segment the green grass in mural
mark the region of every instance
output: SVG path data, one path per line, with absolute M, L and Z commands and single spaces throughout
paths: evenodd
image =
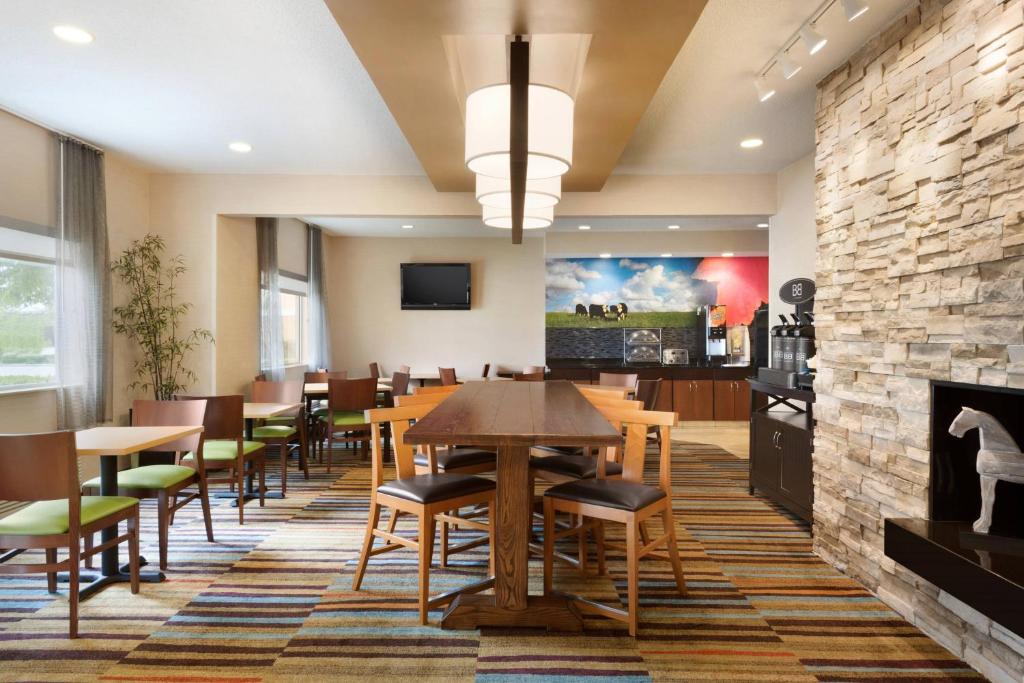
M 616 320 L 609 318 L 605 320 L 574 315 L 574 313 L 546 312 L 546 326 L 550 328 L 600 328 L 685 327 L 692 326 L 696 320 L 696 312 L 630 312 L 624 320 Z

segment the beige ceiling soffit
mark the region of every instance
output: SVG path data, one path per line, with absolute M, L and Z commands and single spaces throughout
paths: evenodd
M 495 40 L 516 34 L 529 35 L 535 49 L 565 59 L 565 51 L 577 51 L 572 59 L 583 68 L 568 78 L 576 95 L 573 168 L 563 179 L 564 191 L 599 191 L 607 180 L 650 101 L 697 20 L 707 0 L 324 0 L 392 113 L 437 191 L 473 191 L 473 177 L 464 164 L 463 110 L 465 95 L 478 80 L 490 78 L 505 60 L 490 56 L 482 64 L 466 64 L 461 54 L 464 43 L 489 54 Z M 547 77 L 531 69 L 531 79 Z M 534 66 L 542 59 L 535 52 Z

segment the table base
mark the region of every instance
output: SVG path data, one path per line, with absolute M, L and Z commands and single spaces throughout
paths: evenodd
M 79 600 L 84 601 L 107 586 L 119 583 L 130 583 L 130 570 L 128 565 L 123 565 L 115 574 L 105 575 L 97 571 L 79 571 Z M 140 572 L 140 583 L 158 583 L 167 579 L 162 572 Z M 57 581 L 61 583 L 69 583 L 69 572 L 58 572 Z M 145 558 L 140 556 L 140 568 L 147 565 Z
M 442 628 L 453 630 L 472 630 L 482 627 L 500 627 L 545 628 L 549 631 L 578 632 L 583 630 L 583 620 L 579 612 L 570 600 L 560 596 L 529 596 L 526 609 L 513 610 L 496 606 L 494 595 L 468 594 L 461 594 L 449 606 L 441 620 Z
M 238 497 L 237 493 L 227 492 L 218 492 L 210 495 L 212 498 L 223 499 L 233 499 L 231 507 L 237 507 L 238 503 Z M 282 499 L 286 498 L 285 494 L 278 491 L 264 493 L 264 499 Z M 246 502 L 252 500 L 258 500 L 260 496 L 256 493 L 245 493 L 242 499 Z

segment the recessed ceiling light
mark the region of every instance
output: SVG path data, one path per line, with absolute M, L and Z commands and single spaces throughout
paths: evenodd
M 805 24 L 800 30 L 800 35 L 807 48 L 810 55 L 813 55 L 820 51 L 827 43 L 827 39 L 815 30 L 813 26 L 809 24 Z
M 730 257 L 734 256 L 734 253 L 732 252 L 722 252 L 721 256 L 722 255 L 724 257 Z
M 763 145 L 763 140 L 759 138 L 749 138 L 741 141 L 740 146 L 745 149 L 750 149 L 757 148 Z
M 94 38 L 92 34 L 78 27 L 70 25 L 58 25 L 53 27 L 53 33 L 59 38 L 64 41 L 76 44 L 87 44 L 92 42 Z
M 758 223 L 756 226 L 756 227 L 761 228 L 767 228 L 769 227 L 769 223 L 764 222 L 762 223 Z
M 580 230 L 584 230 L 584 231 L 592 229 L 591 228 L 591 226 L 587 225 L 582 225 L 578 226 L 579 231 Z
M 670 230 L 679 230 L 681 226 L 677 225 L 669 225 L 666 227 Z
M 662 253 L 661 256 L 663 258 L 668 258 L 672 257 L 672 253 Z
M 241 141 L 237 141 L 229 143 L 228 148 L 232 151 L 238 153 L 247 153 L 251 151 L 253 147 L 249 143 Z
M 608 253 L 602 253 L 598 255 L 601 257 L 599 258 L 610 258 L 612 254 Z
M 406 230 L 415 228 L 414 227 L 414 225 L 410 224 L 403 224 L 405 225 L 401 225 L 401 228 Z

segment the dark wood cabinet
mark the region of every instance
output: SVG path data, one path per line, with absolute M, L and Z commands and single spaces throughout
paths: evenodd
M 670 379 L 666 379 L 662 378 L 658 396 L 655 406 L 655 410 L 659 411 L 670 412 L 674 410 L 674 399 L 673 394 L 674 386 L 674 381 Z
M 687 380 L 673 381 L 673 407 L 681 421 L 707 421 L 714 420 L 714 380 L 708 379 L 701 379 Z
M 767 403 L 753 412 L 750 419 L 750 440 L 749 485 L 751 493 L 757 491 L 807 521 L 812 521 L 813 499 L 813 472 L 812 463 L 813 441 L 813 416 L 811 409 L 814 398 L 813 392 L 778 388 L 785 396 L 776 395 L 773 390 L 763 387 L 756 390 L 768 398 Z M 801 412 L 769 412 L 769 407 L 782 404 L 797 407 L 794 401 L 803 401 L 806 408 Z
M 714 380 L 714 420 L 719 421 L 744 421 L 750 419 L 750 391 L 749 384 L 743 380 Z

